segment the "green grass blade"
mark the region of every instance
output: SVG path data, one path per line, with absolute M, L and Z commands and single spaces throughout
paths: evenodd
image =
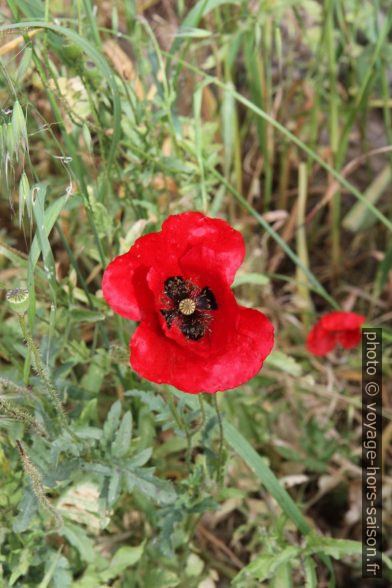
M 363 202 L 368 209 L 392 232 L 392 222 L 386 216 L 364 197 L 365 196 L 351 184 L 338 172 L 328 164 L 315 152 L 281 124 L 269 115 L 256 106 L 249 100 L 237 92 L 233 91 L 235 98 L 254 112 L 269 122 L 279 131 L 303 151 L 329 173 L 338 180 L 340 184 L 355 196 L 359 201 Z M 224 83 L 215 80 L 216 84 L 222 87 L 226 87 Z
M 56 200 L 48 206 L 44 213 L 43 223 L 45 232 L 48 237 L 56 221 L 64 207 L 68 197 L 64 195 Z M 32 264 L 35 266 L 38 260 L 40 253 L 40 247 L 37 235 L 36 235 L 33 240 L 31 247 L 29 256 Z
M 315 161 L 361 202 L 392 232 L 392 222 L 379 210 L 370 202 L 368 202 L 362 193 L 349 182 L 337 171 L 322 159 L 317 153 L 271 116 L 258 107 L 250 100 L 236 91 L 227 86 L 227 84 L 207 74 L 202 70 L 192 65 L 176 56 L 175 59 L 182 63 L 186 68 L 203 76 L 209 83 L 214 84 L 228 92 L 232 92 L 235 99 L 256 114 L 268 122 L 290 141 L 296 145 L 313 160 Z
M 354 233 L 368 229 L 374 224 L 375 219 L 367 214 L 366 205 L 361 202 L 357 202 L 351 208 L 343 219 L 343 227 L 350 232 Z M 369 203 L 376 204 L 391 183 L 392 177 L 392 172 L 390 164 L 389 162 L 374 179 L 365 191 L 364 196 Z
M 33 211 L 37 229 L 36 234 L 44 265 L 44 270 L 51 288 L 53 296 L 55 294 L 56 286 L 54 257 L 51 248 L 45 226 L 45 219 L 44 206 L 46 194 L 46 187 L 41 184 L 37 184 L 31 189 L 36 191 L 36 196 L 33 200 Z
M 309 281 L 314 290 L 320 294 L 335 309 L 339 308 L 339 306 L 332 296 L 329 294 L 317 279 L 315 275 L 305 266 L 299 258 L 283 239 L 253 207 L 221 174 L 214 169 L 209 168 L 211 172 L 230 191 L 241 204 L 259 223 L 271 236 L 296 265 L 300 268 Z
M 200 20 L 207 14 L 213 10 L 224 4 L 239 5 L 241 1 L 237 0 L 199 0 L 188 13 L 182 23 L 179 32 L 180 33 L 189 29 L 198 27 Z M 185 38 L 177 36 L 173 42 L 170 51 L 170 55 L 177 51 Z
M 338 164 L 341 163 L 348 144 L 350 132 L 367 95 L 368 90 L 377 72 L 375 65 L 385 47 L 386 40 L 390 34 L 392 17 L 392 6 L 390 6 L 383 20 L 383 27 L 379 32 L 377 42 L 367 68 L 366 74 L 364 75 L 361 86 L 358 92 L 354 106 L 350 111 L 341 134 L 341 138 L 337 158 Z

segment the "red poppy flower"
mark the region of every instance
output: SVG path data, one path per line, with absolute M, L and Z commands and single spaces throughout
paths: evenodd
M 323 356 L 335 348 L 339 342 L 346 349 L 354 347 L 361 341 L 361 332 L 360 327 L 366 320 L 364 316 L 352 312 L 338 311 L 332 311 L 323 316 L 313 327 L 309 333 L 307 339 L 307 350 L 318 356 Z
M 131 365 L 139 375 L 151 381 L 170 384 L 187 393 L 212 392 L 236 387 L 253 377 L 259 370 L 273 346 L 273 325 L 261 312 L 238 305 L 230 287 L 236 272 L 243 260 L 245 252 L 242 235 L 224 221 L 209 218 L 198 212 L 190 212 L 171 216 L 163 223 L 162 230 L 139 238 L 126 254 L 116 257 L 105 270 L 102 286 L 104 297 L 113 310 L 128 319 L 141 321 L 130 341 Z

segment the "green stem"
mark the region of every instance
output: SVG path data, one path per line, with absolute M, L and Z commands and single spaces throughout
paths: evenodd
M 169 407 L 172 415 L 176 423 L 178 428 L 185 433 L 187 441 L 186 463 L 189 467 L 190 462 L 191 452 L 191 435 L 186 425 L 180 416 L 177 410 L 172 394 L 169 389 L 168 399 Z
M 201 418 L 197 425 L 191 430 L 190 435 L 191 438 L 198 432 L 202 429 L 205 423 L 205 411 L 202 396 L 202 394 L 198 394 L 199 408 L 200 408 Z
M 28 348 L 33 358 L 35 370 L 43 383 L 55 407 L 59 419 L 64 427 L 77 442 L 78 439 L 74 432 L 69 427 L 57 390 L 51 381 L 47 372 L 42 363 L 39 350 L 34 342 L 24 315 L 18 315 L 20 327 Z
M 203 399 L 201 394 L 199 394 L 198 397 L 201 414 L 201 420 L 200 425 L 201 427 L 204 426 L 205 422 L 205 416 L 206 418 L 204 406 Z
M 12 419 L 19 421 L 26 425 L 28 427 L 32 429 L 41 436 L 45 438 L 47 437 L 46 431 L 42 428 L 40 424 L 32 417 L 28 411 L 13 405 L 5 399 L 0 399 L 0 407 L 6 415 L 7 415 Z
M 223 441 L 224 437 L 222 419 L 218 404 L 217 393 L 213 394 L 213 400 L 217 418 L 218 419 L 219 433 L 219 443 L 218 456 L 217 479 L 218 483 L 220 488 L 222 484 L 222 469 L 223 463 L 222 465 L 223 457 Z
M 60 530 L 63 526 L 63 520 L 60 514 L 53 506 L 46 495 L 45 492 L 42 479 L 42 475 L 33 463 L 22 445 L 21 441 L 16 440 L 16 445 L 21 457 L 24 470 L 30 479 L 32 489 L 37 499 L 41 506 L 55 518 L 57 524 L 55 529 Z

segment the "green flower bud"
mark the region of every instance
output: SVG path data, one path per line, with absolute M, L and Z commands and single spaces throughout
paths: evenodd
M 7 291 L 6 295 L 6 299 L 11 309 L 15 312 L 21 315 L 25 314 L 29 307 L 29 293 L 27 289 L 22 289 L 18 288 Z

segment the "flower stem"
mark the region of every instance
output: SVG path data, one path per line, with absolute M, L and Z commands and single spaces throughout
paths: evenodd
M 175 421 L 177 426 L 180 430 L 184 430 L 184 425 L 180 416 L 176 408 L 171 392 L 169 391 L 168 399 L 170 411 Z
M 57 391 L 50 379 L 48 374 L 42 363 L 39 350 L 34 342 L 24 315 L 18 315 L 20 327 L 28 348 L 33 358 L 34 367 L 38 375 L 46 388 L 47 392 L 53 403 L 60 421 L 64 428 L 68 431 L 75 441 L 78 441 L 78 438 L 70 428 L 67 421 L 64 410 Z
M 224 437 L 223 434 L 223 430 L 222 419 L 218 403 L 217 394 L 216 392 L 213 396 L 213 400 L 218 422 L 219 430 L 219 442 L 218 459 L 217 476 L 217 480 L 220 488 L 221 487 L 223 479 L 222 480 L 223 458 L 223 441 Z
M 204 426 L 205 422 L 205 416 L 206 418 L 204 405 L 203 403 L 203 399 L 201 394 L 199 394 L 198 397 L 201 414 L 200 428 Z
M 203 402 L 202 393 L 201 393 L 197 395 L 198 397 L 199 404 L 201 417 L 199 421 L 196 425 L 191 431 L 190 433 L 190 437 L 192 437 L 202 429 L 205 424 L 206 415 L 205 414 L 205 410 Z
M 189 468 L 191 453 L 191 435 L 186 424 L 181 417 L 178 412 L 171 393 L 169 389 L 168 402 L 169 400 L 169 408 L 178 428 L 185 433 L 187 441 L 186 462 Z

